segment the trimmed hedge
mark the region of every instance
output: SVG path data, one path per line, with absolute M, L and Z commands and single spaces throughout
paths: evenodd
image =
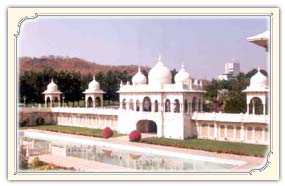
M 136 130 L 132 131 L 129 135 L 129 141 L 135 142 L 139 142 L 141 139 L 141 133 L 139 131 Z
M 105 138 L 109 138 L 113 136 L 113 132 L 111 128 L 107 127 L 103 129 L 102 133 L 102 137 Z

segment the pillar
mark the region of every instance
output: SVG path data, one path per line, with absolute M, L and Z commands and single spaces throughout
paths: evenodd
M 262 142 L 265 142 L 265 130 L 266 129 L 262 128 Z
M 252 109 L 252 114 L 255 115 L 255 102 L 256 101 L 252 100 L 252 106 L 253 104 Z
M 247 114 L 249 114 L 249 102 L 247 105 Z
M 241 140 L 244 142 L 245 137 L 244 124 L 242 124 L 241 127 Z
M 140 102 L 140 112 L 143 112 L 143 102 Z
M 214 126 L 214 138 L 217 139 L 218 137 L 217 123 L 215 121 Z
M 263 115 L 266 115 L 266 107 L 265 106 L 267 105 L 263 104 L 262 103 L 263 107 Z

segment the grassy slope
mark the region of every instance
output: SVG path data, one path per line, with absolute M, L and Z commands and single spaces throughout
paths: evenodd
M 267 150 L 267 145 L 248 144 L 244 143 L 240 143 L 228 142 L 211 140 L 199 139 L 194 139 L 180 140 L 164 138 L 150 137 L 152 138 L 145 138 L 141 140 L 142 143 L 155 144 L 159 145 L 172 146 L 176 147 L 193 149 L 209 151 L 221 153 L 226 153 L 242 155 L 256 156 L 260 157 L 264 157 L 265 154 Z

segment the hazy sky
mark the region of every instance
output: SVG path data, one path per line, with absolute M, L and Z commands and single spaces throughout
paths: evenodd
M 19 40 L 19 56 L 41 57 L 50 55 L 76 57 L 101 64 L 124 65 L 132 64 L 137 65 L 143 65 L 151 67 L 155 64 L 160 54 L 164 63 L 171 69 L 175 68 L 179 70 L 183 62 L 186 68 L 193 78 L 205 78 L 210 79 L 224 72 L 224 64 L 234 58 L 239 60 L 241 67 L 241 71 L 246 72 L 259 66 L 263 69 L 267 69 L 267 54 L 264 48 L 258 46 L 248 42 L 246 38 L 263 32 L 268 30 L 268 18 L 260 16 L 258 17 L 231 17 L 227 16 L 219 17 L 207 16 L 199 17 L 195 16 L 181 17 L 126 17 L 128 16 L 120 17 L 100 17 L 96 16 L 90 17 L 51 17 L 39 17 L 35 19 L 26 21 L 22 24 Z

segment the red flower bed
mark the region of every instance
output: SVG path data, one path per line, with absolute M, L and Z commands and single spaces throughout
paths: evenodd
M 113 132 L 111 128 L 107 127 L 102 131 L 102 137 L 105 138 L 109 138 L 113 136 Z
M 136 130 L 132 131 L 129 135 L 129 141 L 135 142 L 139 142 L 141 139 L 141 133 L 139 131 Z

